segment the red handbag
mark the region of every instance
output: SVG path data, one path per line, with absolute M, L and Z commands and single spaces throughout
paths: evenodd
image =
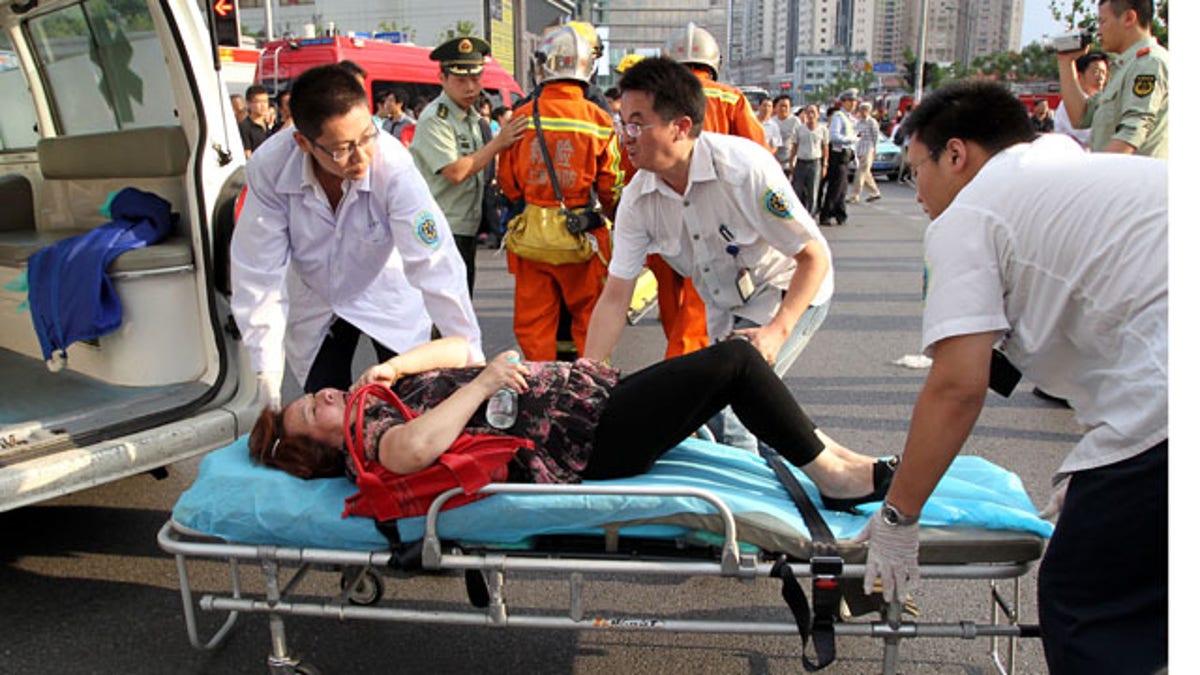
M 507 481 L 508 465 L 519 448 L 533 448 L 533 441 L 507 436 L 462 433 L 434 464 L 420 471 L 402 475 L 392 472 L 376 461 L 367 460 L 365 453 L 363 426 L 368 397 L 378 398 L 399 411 L 406 421 L 414 419 L 418 415 L 400 400 L 392 390 L 379 384 L 371 384 L 358 389 L 347 402 L 344 421 L 344 439 L 355 468 L 359 492 L 347 498 L 343 517 L 350 515 L 370 517 L 380 521 L 425 515 L 433 501 L 443 492 L 460 486 L 465 492 L 450 499 L 443 509 L 454 508 L 484 498 L 477 491 L 489 483 Z

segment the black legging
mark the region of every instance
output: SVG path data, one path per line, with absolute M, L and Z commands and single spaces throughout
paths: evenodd
M 331 326 L 323 341 L 303 386 L 304 393 L 314 393 L 328 386 L 346 391 L 354 381 L 353 360 L 362 333 L 360 329 L 339 316 Z M 382 363 L 394 357 L 396 353 L 375 339 L 371 338 L 378 361 Z
M 720 342 L 709 348 L 654 364 L 621 380 L 615 387 L 596 427 L 594 444 L 585 477 L 595 479 L 630 476 L 646 472 L 661 455 L 685 439 L 721 409 L 729 405 L 752 433 L 799 467 L 811 461 L 825 448 L 815 434 L 815 427 L 777 375 L 748 340 L 736 339 Z

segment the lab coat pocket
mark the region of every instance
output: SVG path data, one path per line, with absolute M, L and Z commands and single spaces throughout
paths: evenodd
M 390 245 L 391 239 L 391 231 L 387 222 L 373 218 L 368 218 L 361 226 L 361 238 L 365 243 L 375 245 Z

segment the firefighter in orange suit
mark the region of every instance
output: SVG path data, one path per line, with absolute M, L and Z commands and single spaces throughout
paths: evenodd
M 720 52 L 716 39 L 707 31 L 691 22 L 670 36 L 663 47 L 664 55 L 688 66 L 701 82 L 706 99 L 706 109 L 703 130 L 748 138 L 766 147 L 765 132 L 752 107 L 740 90 L 716 80 L 720 62 Z M 667 341 L 665 359 L 695 351 L 708 345 L 706 317 L 703 301 L 688 278 L 681 276 L 655 253 L 647 257 L 647 267 L 654 273 L 658 286 L 658 305 L 660 318 Z
M 538 53 L 540 84 L 533 97 L 514 111 L 514 115 L 525 115 L 530 119 L 524 138 L 500 155 L 497 176 L 502 191 L 511 201 L 550 208 L 559 207 L 534 125 L 533 103 L 537 101 L 542 130 L 567 209 L 591 205 L 593 187 L 606 217 L 613 215 L 623 181 L 618 143 L 610 114 L 585 98 L 585 89 L 596 66 L 595 31 L 589 24 L 573 21 L 547 34 Z M 578 353 L 583 353 L 590 315 L 603 287 L 611 244 L 606 226 L 592 230 L 598 245 L 598 253 L 583 263 L 549 264 L 508 254 L 509 271 L 515 275 L 514 332 L 526 360 L 555 360 L 560 305 L 565 305 L 572 317 L 572 333 Z

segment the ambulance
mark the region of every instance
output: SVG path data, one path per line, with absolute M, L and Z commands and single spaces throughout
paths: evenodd
M 0 265 L 0 512 L 134 475 L 157 474 L 174 462 L 229 444 L 249 428 L 262 405 L 230 312 L 227 241 L 245 159 L 233 114 L 219 70 L 221 62 L 200 3 L 195 0 L 0 0 Z M 123 210 L 130 187 L 164 201 L 170 214 L 165 227 L 128 250 L 95 234 L 131 217 Z M 66 246 L 79 255 L 55 257 Z M 74 335 L 69 345 L 54 342 Z

